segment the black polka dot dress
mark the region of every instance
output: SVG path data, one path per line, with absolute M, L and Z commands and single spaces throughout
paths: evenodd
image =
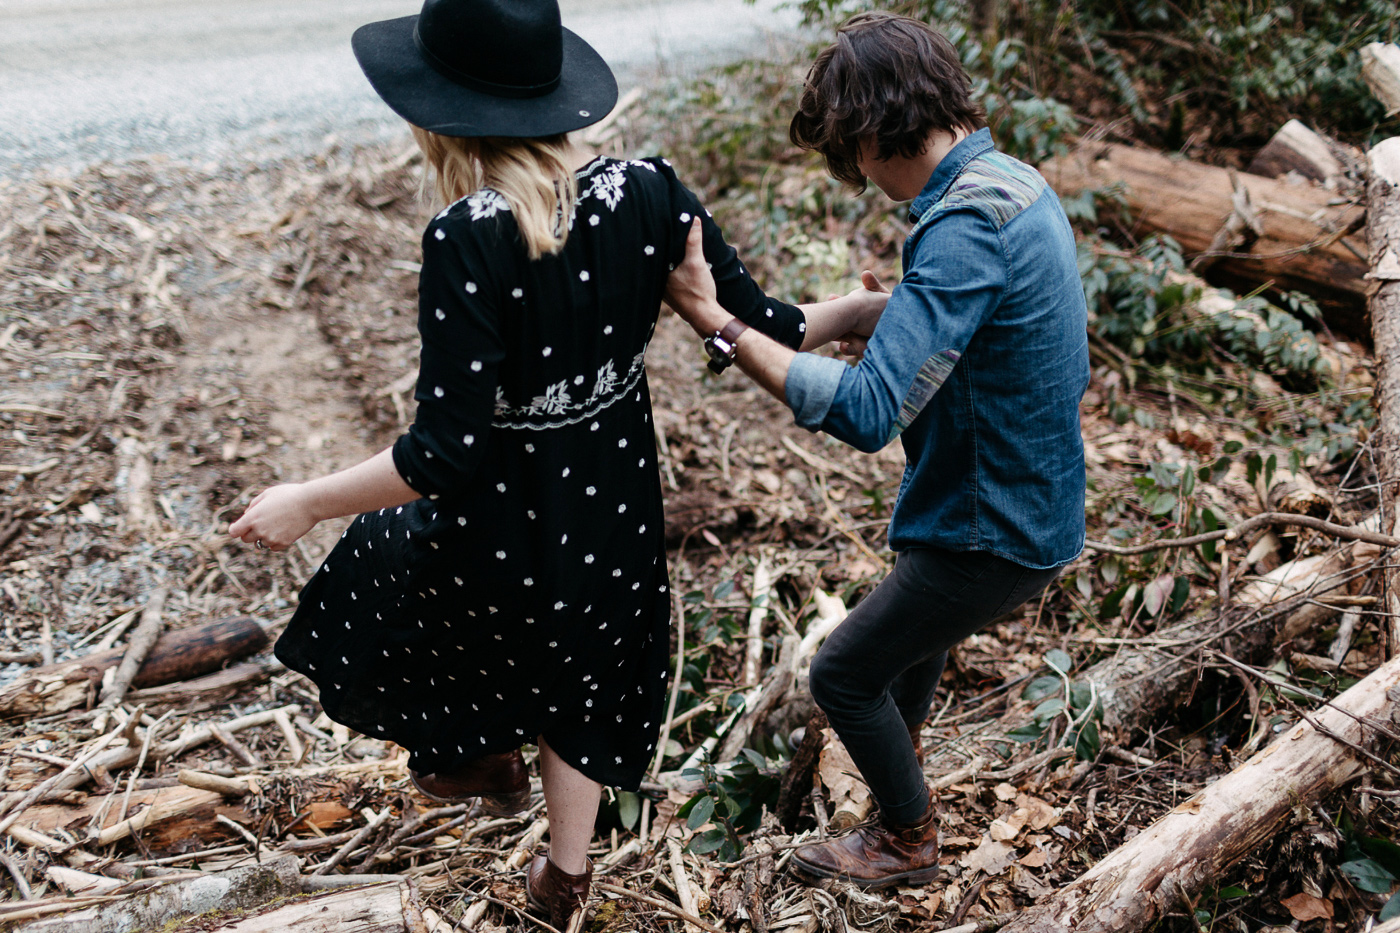
M 510 750 L 543 735 L 564 760 L 598 782 L 635 789 L 653 756 L 665 705 L 669 662 L 669 606 L 661 492 L 644 358 L 669 272 L 681 259 L 692 216 L 700 216 L 721 303 L 732 313 L 790 346 L 799 347 L 806 326 L 801 310 L 764 297 L 706 213 L 664 160 L 621 161 L 601 157 L 579 173 L 579 197 L 566 246 L 559 255 L 528 261 L 506 199 L 486 188 L 439 213 L 424 233 L 419 320 L 422 348 L 415 423 L 392 449 L 398 473 L 424 498 L 400 507 L 358 516 L 303 591 L 297 612 L 275 647 L 278 658 L 317 683 L 327 715 L 365 734 L 394 741 L 411 750 L 410 767 L 423 772 L 449 771 L 480 755 Z

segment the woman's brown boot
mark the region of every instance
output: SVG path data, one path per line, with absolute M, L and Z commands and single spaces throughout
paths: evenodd
M 487 814 L 501 817 L 512 816 L 528 808 L 530 796 L 528 770 L 520 749 L 509 752 L 482 756 L 451 772 L 426 774 L 410 771 L 411 781 L 418 791 L 435 802 L 446 804 L 464 803 L 475 797 L 481 797 L 481 810 Z
M 575 911 L 583 908 L 587 901 L 590 889 L 593 866 L 591 860 L 586 860 L 585 870 L 578 874 L 570 874 L 563 871 L 545 855 L 537 855 L 528 868 L 525 887 L 528 903 L 533 909 L 547 917 L 551 925 L 560 931 L 565 931 Z

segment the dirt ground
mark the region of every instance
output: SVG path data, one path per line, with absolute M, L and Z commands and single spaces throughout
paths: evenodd
M 266 484 L 307 479 L 358 461 L 389 443 L 412 418 L 417 237 L 429 209 L 416 198 L 419 166 L 407 137 L 401 145 L 243 167 L 150 161 L 98 166 L 76 176 L 0 184 L 0 649 L 27 657 L 0 670 L 0 688 L 39 661 L 64 660 L 119 637 L 158 586 L 168 586 L 167 629 L 244 614 L 276 633 L 342 525 L 329 521 L 284 555 L 261 552 L 227 539 L 225 525 Z M 666 312 L 646 360 L 654 393 L 673 573 L 695 655 L 686 681 L 715 695 L 710 708 L 695 689 L 677 710 L 700 710 L 670 736 L 682 755 L 714 729 L 744 655 L 743 629 L 761 559 L 777 568 L 762 657 L 772 662 L 783 636 L 807 625 L 829 593 L 852 605 L 889 567 L 882 535 L 904 462 L 897 446 L 870 458 L 793 427 L 785 409 L 740 378 L 708 378 L 694 338 Z M 929 736 L 931 775 L 950 773 L 993 748 L 1003 779 L 957 781 L 943 788 L 946 865 L 941 886 L 874 897 L 847 889 L 815 895 L 770 871 L 768 917 L 840 930 L 832 911 L 870 928 L 910 929 L 934 919 L 946 925 L 1004 914 L 1061 884 L 1230 767 L 1229 749 L 1255 729 L 1213 671 L 1202 674 L 1202 699 L 1183 721 L 1084 765 L 1046 760 L 1021 767 L 993 726 L 1052 649 L 1087 657 L 1076 604 L 1087 561 L 1066 571 L 1065 584 L 957 652 Z M 308 751 L 300 763 L 276 726 L 252 728 L 243 741 L 273 778 L 248 821 L 271 842 L 290 838 L 308 798 L 331 807 L 308 823 L 319 833 L 353 827 L 362 807 L 394 807 L 403 828 L 438 820 L 440 838 L 406 850 L 385 842 L 359 862 L 363 870 L 412 870 L 443 915 L 460 919 L 484 892 L 497 899 L 480 923 L 514 929 L 520 889 L 504 855 L 530 840 L 532 814 L 462 847 L 480 824 L 470 813 L 426 810 L 391 773 L 396 750 L 347 734 L 320 715 L 311 685 L 287 671 L 274 671 L 229 697 L 130 712 L 162 737 L 259 710 L 295 705 Z M 1099 367 L 1084 410 L 1091 470 L 1105 481 L 1162 453 L 1226 442 L 1235 435 L 1204 412 L 1160 400 L 1177 440 L 1108 417 L 1117 395 L 1112 368 Z M 641 825 L 610 795 L 596 853 L 617 883 L 674 897 L 661 844 L 667 834 L 688 838 L 674 815 L 690 795 L 650 782 Z M 1321 808 L 1294 834 L 1240 868 L 1238 883 L 1280 899 L 1302 890 L 1343 900 L 1375 896 L 1331 889 L 1321 866 L 1340 838 Z M 87 715 L 74 710 L 0 726 L 7 790 L 23 790 L 55 768 L 16 750 L 60 752 L 93 735 Z M 113 859 L 194 857 L 205 868 L 249 859 L 234 829 L 208 824 L 108 852 Z M 745 911 L 745 871 L 702 857 L 688 864 L 730 921 Z M 147 768 L 154 789 L 181 766 L 233 774 L 251 770 L 231 746 L 213 744 Z M 385 772 L 321 785 L 286 770 L 305 761 L 326 766 L 385 763 Z M 758 744 L 776 757 L 811 708 L 798 704 L 763 727 Z M 603 921 L 661 930 L 668 919 L 639 903 L 615 901 Z M 1251 488 L 1221 481 L 1221 516 L 1243 512 Z M 1337 365 L 1363 382 L 1367 365 L 1361 349 L 1339 344 Z M 66 810 L 44 828 L 79 839 L 88 827 Z M 39 888 L 47 855 L 26 850 L 21 868 Z M 767 822 L 754 838 L 782 851 L 794 841 Z M 1367 669 L 1381 646 L 1363 638 L 1355 663 Z M 840 768 L 822 777 L 835 804 Z M 1132 633 L 1128 618 L 1094 634 Z M 1287 920 L 1275 899 L 1264 913 Z

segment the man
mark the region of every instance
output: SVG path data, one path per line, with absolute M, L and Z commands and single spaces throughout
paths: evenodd
M 1083 545 L 1085 472 L 1077 409 L 1088 380 L 1087 317 L 1072 231 L 1056 196 L 1036 170 L 996 150 L 953 46 L 941 35 L 916 19 L 870 12 L 850 19 L 812 66 L 790 134 L 796 144 L 823 154 L 831 175 L 860 191 L 870 179 L 894 201 L 911 200 L 912 231 L 903 247 L 904 278 L 895 289 L 858 365 L 794 351 L 732 321 L 716 302 L 694 230 L 686 260 L 671 278 L 669 301 L 701 335 L 719 367 L 730 360 L 792 409 L 798 424 L 871 452 L 900 436 L 908 462 L 889 526 L 889 544 L 899 554 L 893 571 L 832 634 L 812 665 L 811 690 L 880 804 L 880 824 L 796 851 L 792 865 L 807 878 L 836 877 L 874 888 L 926 882 L 938 875 L 937 819 L 919 760 L 919 737 L 950 647 L 1045 588 Z

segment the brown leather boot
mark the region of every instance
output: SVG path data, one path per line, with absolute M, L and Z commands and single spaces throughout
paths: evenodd
M 410 770 L 411 781 L 418 791 L 435 802 L 446 804 L 463 803 L 480 796 L 482 812 L 495 816 L 512 816 L 528 808 L 530 795 L 528 771 L 520 749 L 509 752 L 487 755 L 473 760 L 453 772 L 425 774 Z
M 850 882 L 865 888 L 880 889 L 896 885 L 915 885 L 930 882 L 939 875 L 938 860 L 939 851 L 937 814 L 931 799 L 928 812 L 917 824 L 906 826 L 892 826 L 881 824 L 860 827 L 845 837 L 798 848 L 791 859 L 796 874 L 810 880 L 833 878 Z
M 589 894 L 593 867 L 591 860 L 587 860 L 584 872 L 577 874 L 570 874 L 563 871 L 545 855 L 538 855 L 532 861 L 528 869 L 525 887 L 528 903 L 537 912 L 546 916 L 552 926 L 561 931 L 565 931 L 575 911 L 584 907 Z

